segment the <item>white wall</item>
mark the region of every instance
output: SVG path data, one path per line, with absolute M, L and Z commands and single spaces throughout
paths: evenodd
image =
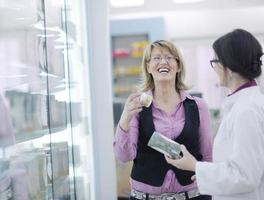
M 232 9 L 218 10 L 212 10 L 192 11 L 188 11 L 172 12 L 164 13 L 166 32 L 167 38 L 201 38 L 221 35 L 236 28 L 242 28 L 246 29 L 251 32 L 258 34 L 264 33 L 264 24 L 263 26 L 264 18 L 264 7 L 253 7 L 249 8 Z
M 111 15 L 111 19 L 132 19 L 139 18 L 164 17 L 165 24 L 166 30 L 166 39 L 185 38 L 201 38 L 221 35 L 236 28 L 243 28 L 248 30 L 253 33 L 258 34 L 264 33 L 264 6 L 260 6 L 258 7 L 247 7 L 227 9 L 218 9 L 186 10 L 179 10 L 164 12 L 135 13 L 123 14 L 115 14 Z

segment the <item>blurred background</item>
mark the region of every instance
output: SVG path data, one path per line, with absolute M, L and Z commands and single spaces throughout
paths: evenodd
M 206 100 L 210 109 L 212 133 L 215 137 L 220 120 L 219 108 L 227 92 L 217 85 L 217 78 L 209 63 L 213 56 L 211 45 L 218 37 L 236 28 L 242 28 L 252 32 L 264 45 L 264 0 L 116 0 L 30 0 L 0 0 L 0 117 L 1 121 L 0 132 L 0 200 L 104 200 L 128 199 L 130 191 L 129 178 L 132 163 L 120 163 L 114 158 L 112 146 L 113 136 L 127 96 L 136 89 L 140 79 L 142 57 L 146 45 L 156 40 L 163 39 L 172 41 L 180 50 L 187 68 L 186 81 L 191 88 L 189 92 Z

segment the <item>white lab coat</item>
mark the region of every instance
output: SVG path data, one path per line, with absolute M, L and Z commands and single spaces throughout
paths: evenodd
M 258 86 L 255 86 L 243 89 L 228 97 L 224 103 L 222 110 L 223 119 L 214 142 L 213 155 L 213 163 L 203 162 L 198 162 L 196 166 L 196 176 L 198 187 L 201 193 L 213 195 L 213 200 L 264 200 L 264 96 L 260 91 Z

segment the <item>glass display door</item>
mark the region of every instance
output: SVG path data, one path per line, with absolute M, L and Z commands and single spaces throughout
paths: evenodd
M 91 154 L 89 117 L 86 111 L 90 105 L 90 94 L 88 86 L 88 66 L 84 57 L 88 55 L 83 49 L 86 43 L 82 34 L 83 28 L 82 18 L 83 12 L 83 1 L 43 0 L 1 0 L 0 5 L 0 106 L 0 116 L 2 124 L 0 128 L 0 200 L 42 200 L 54 199 L 59 200 L 90 199 L 91 171 L 92 158 Z

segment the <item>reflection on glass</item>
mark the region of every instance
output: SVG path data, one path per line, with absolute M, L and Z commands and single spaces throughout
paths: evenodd
M 70 110 L 69 109 L 72 126 L 72 135 L 73 155 L 73 169 L 76 199 L 81 200 L 83 199 L 88 200 L 92 198 L 90 193 L 92 184 L 91 180 L 91 168 L 92 164 L 91 161 L 92 157 L 91 152 L 91 136 L 89 133 L 88 119 L 90 114 L 89 109 L 89 90 L 87 78 L 89 73 L 86 56 L 87 56 L 86 47 L 87 42 L 85 39 L 85 33 L 86 35 L 84 24 L 85 15 L 83 11 L 85 1 L 81 0 L 66 0 L 67 3 L 64 8 L 64 12 L 65 28 L 66 34 L 61 34 L 57 42 L 63 41 L 65 35 L 66 36 L 67 44 L 67 51 L 64 51 L 64 56 L 68 57 L 65 59 L 68 67 L 65 71 L 66 77 L 65 75 L 66 84 L 69 90 Z
M 0 163 L 0 199 L 28 200 L 29 199 L 46 199 L 49 195 L 48 167 L 48 159 L 50 161 L 49 148 L 45 149 L 44 145 L 49 140 L 38 141 L 35 145 L 34 138 L 42 138 L 47 132 L 48 127 L 47 118 L 47 95 L 46 88 L 47 76 L 40 76 L 41 71 L 46 71 L 45 52 L 45 38 L 38 36 L 45 34 L 44 30 L 39 30 L 34 27 L 34 24 L 41 24 L 44 28 L 44 23 L 43 2 L 35 0 L 25 5 L 25 2 L 15 1 L 2 1 L 0 9 L 0 57 L 1 61 L 0 80 L 0 92 L 1 96 L 0 100 L 1 120 L 4 126 L 1 126 Z
M 77 27 L 75 19 L 70 19 L 70 12 L 78 13 L 81 5 L 75 6 L 71 9 L 65 6 L 63 1 L 41 0 L 23 1 L 3 0 L 0 4 L 0 59 L 1 63 L 0 78 L 0 117 L 2 125 L 0 127 L 0 200 L 43 200 L 54 199 L 58 200 L 89 199 L 89 165 L 87 157 L 89 146 L 87 118 L 81 111 L 87 106 L 87 98 L 88 92 L 84 85 L 87 81 L 85 75 L 87 70 L 81 58 L 84 52 L 79 51 L 79 44 L 81 38 L 77 38 L 77 32 L 70 32 L 71 27 Z

